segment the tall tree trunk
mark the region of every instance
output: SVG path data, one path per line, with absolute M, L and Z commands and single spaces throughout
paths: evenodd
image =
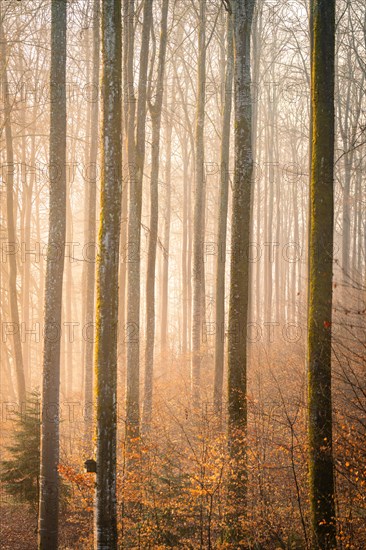
M 250 240 L 253 160 L 252 159 L 252 121 L 250 55 L 251 29 L 255 0 L 236 0 L 231 2 L 233 10 L 235 111 L 235 159 L 232 216 L 231 267 L 229 316 L 228 355 L 228 439 L 231 462 L 228 487 L 231 511 L 228 515 L 228 532 L 232 543 L 239 544 L 243 537 L 242 518 L 245 513 L 247 486 L 246 451 L 247 415 L 247 327 L 249 304 L 249 259 L 243 252 L 248 250 Z
M 151 101 L 151 80 L 150 82 L 149 107 L 152 125 L 152 148 L 150 191 L 150 227 L 147 266 L 146 299 L 146 336 L 145 359 L 145 379 L 142 423 L 144 429 L 149 429 L 152 418 L 154 349 L 155 331 L 155 275 L 158 226 L 158 208 L 159 202 L 158 189 L 159 171 L 160 137 L 161 119 L 164 88 L 164 78 L 167 38 L 167 21 L 169 0 L 163 0 L 159 54 L 157 77 L 156 99 L 153 105 Z
M 161 292 L 161 353 L 164 358 L 168 350 L 168 292 L 169 262 L 170 240 L 171 204 L 171 166 L 172 144 L 173 116 L 173 111 L 175 100 L 175 77 L 173 81 L 171 102 L 172 104 L 171 111 L 168 115 L 168 104 L 166 100 L 165 131 L 166 158 L 165 169 L 165 190 L 166 188 L 165 203 L 164 232 L 163 243 L 164 250 L 163 253 L 163 270 Z
M 116 462 L 117 436 L 117 342 L 119 245 L 121 214 L 122 172 L 122 37 L 121 0 L 104 0 L 102 7 L 102 64 L 103 68 L 102 87 L 103 109 L 101 149 L 101 208 L 99 234 L 99 258 L 97 272 L 96 351 L 96 377 L 97 399 L 96 415 L 97 427 L 97 470 L 96 493 L 96 534 L 95 547 L 99 550 L 117 550 Z
M 221 164 L 220 183 L 219 214 L 217 234 L 217 246 L 218 250 L 216 268 L 216 313 L 215 324 L 216 328 L 215 341 L 215 368 L 214 391 L 214 404 L 215 412 L 221 415 L 222 407 L 223 376 L 224 370 L 224 346 L 223 329 L 225 322 L 225 277 L 228 204 L 229 186 L 230 123 L 232 106 L 233 55 L 233 43 L 232 18 L 228 13 L 227 20 L 227 59 L 224 89 L 221 146 Z
M 92 103 L 88 104 L 86 109 L 85 132 L 84 160 L 85 170 L 89 167 L 90 139 L 90 123 L 91 119 Z M 88 240 L 88 234 L 89 214 L 88 193 L 89 189 L 88 174 L 84 174 L 84 207 L 83 211 L 84 217 L 83 229 L 84 243 L 84 247 Z M 86 65 L 86 82 L 91 82 L 91 70 L 92 56 L 90 52 L 90 34 L 89 29 L 84 31 L 84 42 Z M 86 312 L 87 292 L 83 289 L 86 289 L 87 267 L 87 262 L 83 261 L 82 280 L 82 291 L 81 316 L 84 328 L 86 324 Z M 85 377 L 86 375 L 85 362 L 87 339 L 83 337 L 82 342 L 81 371 L 82 369 L 82 392 L 85 397 Z M 83 24 L 86 28 L 90 25 L 87 17 L 85 14 L 85 21 Z M 86 409 L 86 405 L 84 402 L 84 414 L 87 414 Z
M 0 341 L 0 363 L 3 367 L 4 377 L 2 380 L 1 389 L 1 398 L 5 401 L 15 401 L 17 398 L 13 383 L 10 362 L 11 353 L 9 349 L 8 343 L 4 337 Z M 5 318 L 9 313 L 8 295 L 6 287 L 3 283 L 3 279 L 7 279 L 8 276 L 6 268 L 6 264 L 0 263 L 0 308 L 1 320 Z M 6 218 L 6 205 L 0 193 L 0 231 L 3 235 L 6 231 L 2 223 Z
M 311 87 L 312 109 L 312 156 L 310 190 L 309 262 L 310 272 L 308 324 L 308 362 L 309 376 L 308 389 L 310 497 L 311 504 L 313 539 L 313 547 L 325 549 L 336 548 L 336 542 L 332 437 L 331 360 L 332 279 L 333 253 L 333 222 L 334 216 L 333 201 L 334 139 L 334 60 L 335 38 L 335 0 L 312 0 L 311 7 L 313 20 L 312 31 L 312 76 Z
M 140 61 L 136 129 L 136 140 L 134 140 L 134 118 L 131 111 L 129 115 L 129 134 L 128 138 L 129 146 L 130 190 L 129 203 L 128 238 L 129 255 L 128 268 L 127 344 L 127 373 L 126 396 L 126 425 L 127 445 L 139 436 L 140 425 L 139 414 L 140 352 L 140 266 L 141 230 L 142 186 L 145 155 L 145 135 L 148 61 L 152 12 L 152 0 L 144 0 L 142 40 L 140 54 Z M 132 36 L 133 30 L 130 31 L 128 44 L 129 54 L 133 56 L 133 45 Z M 133 89 L 130 95 L 130 102 L 133 103 Z M 129 75 L 133 74 L 133 67 L 130 68 Z
M 195 167 L 195 144 L 194 135 L 187 107 L 188 101 L 189 79 L 186 71 L 184 80 L 186 93 L 183 92 L 183 87 L 178 76 L 177 67 L 173 64 L 175 72 L 175 80 L 178 92 L 180 97 L 185 119 L 185 125 L 183 134 L 180 139 L 182 148 L 183 160 L 183 177 L 186 184 L 185 192 L 187 197 L 187 221 L 186 225 L 187 229 L 187 242 L 186 265 L 187 297 L 187 347 L 190 352 L 192 349 L 192 249 L 193 245 L 192 230 L 192 190 L 190 168 L 189 161 L 190 153 L 192 154 L 193 163 Z M 178 31 L 178 42 L 182 40 L 182 27 Z M 190 151 L 188 149 L 188 138 L 190 145 Z M 184 58 L 181 63 L 184 65 Z
M 260 163 L 261 150 L 258 151 L 257 144 L 259 139 L 258 134 L 259 105 L 258 96 L 258 85 L 260 76 L 261 44 L 262 29 L 263 23 L 262 10 L 260 6 L 254 11 L 253 22 L 252 43 L 253 55 L 253 63 L 252 78 L 254 86 L 254 95 L 252 119 L 252 130 L 253 134 L 252 145 L 253 152 L 252 153 L 254 163 L 257 167 Z M 256 261 L 251 263 L 250 268 L 250 281 L 256 282 L 254 284 L 250 283 L 251 288 L 250 299 L 250 309 L 249 316 L 250 320 L 254 319 L 258 324 L 260 321 L 260 304 L 261 296 L 260 279 L 260 262 L 258 257 Z M 260 191 L 261 187 L 260 183 L 259 170 L 257 169 L 255 176 L 255 183 L 252 195 L 256 194 L 257 205 L 256 214 L 256 244 L 260 244 L 261 224 L 261 208 Z M 251 231 L 254 231 L 254 210 L 251 214 L 252 218 L 252 224 Z M 252 208 L 254 209 L 255 200 L 253 196 L 252 203 Z
M 37 106 L 34 102 L 33 109 L 33 118 L 32 123 L 33 133 L 31 139 L 30 159 L 29 164 L 32 170 L 30 176 L 28 186 L 26 183 L 26 175 L 24 179 L 25 187 L 25 206 L 24 229 L 24 240 L 26 253 L 30 255 L 26 257 L 23 269 L 22 306 L 22 312 L 23 322 L 26 330 L 31 330 L 30 322 L 31 288 L 31 262 L 29 256 L 32 256 L 32 252 L 30 252 L 32 217 L 32 206 L 33 192 L 35 180 L 35 175 L 36 141 L 35 136 L 36 128 Z M 31 375 L 31 339 L 26 338 L 23 347 L 23 351 L 24 371 L 27 379 L 27 383 L 30 388 L 32 384 Z
M 188 214 L 188 169 L 189 165 L 188 148 L 186 140 L 183 140 L 182 146 L 183 166 L 183 208 L 182 231 L 182 301 L 182 351 L 183 355 L 187 355 L 188 347 L 188 283 L 189 285 L 188 276 Z
M 139 421 L 139 351 L 134 351 L 136 331 L 132 317 L 135 313 L 131 305 L 130 309 L 131 278 L 133 274 L 133 267 L 129 263 L 137 261 L 133 240 L 129 241 L 133 228 L 131 228 L 130 215 L 132 196 L 137 200 L 135 188 L 136 184 L 135 179 L 136 175 L 135 164 L 135 129 L 136 103 L 134 81 L 134 54 L 135 32 L 135 0 L 123 0 L 123 82 L 124 104 L 124 127 L 126 138 L 127 166 L 127 181 L 128 189 L 125 193 L 128 197 L 127 208 L 127 231 L 125 247 L 123 254 L 126 264 L 126 279 L 127 285 L 125 297 L 126 301 L 125 326 L 121 327 L 126 354 L 126 385 L 125 389 L 126 411 L 126 431 L 125 435 L 128 452 L 130 439 L 134 437 L 131 433 L 135 431 L 133 427 L 135 424 L 138 433 Z M 137 358 L 137 369 L 135 365 L 135 358 Z
M 59 400 L 60 378 L 60 336 L 62 305 L 62 292 L 66 227 L 66 45 L 66 2 L 52 0 L 51 9 L 51 54 L 50 87 L 51 99 L 49 156 L 50 170 L 49 223 L 49 251 L 47 257 L 47 265 L 45 289 L 44 332 L 42 404 L 41 443 L 39 534 L 39 546 L 40 550 L 58 549 L 58 527 L 59 491 L 58 466 L 59 460 Z
M 42 316 L 44 308 L 44 302 L 45 294 L 44 290 L 45 282 L 45 258 L 43 254 L 40 254 L 39 259 L 39 287 L 37 305 L 37 313 L 38 319 L 42 319 Z M 36 242 L 39 243 L 41 242 L 41 228 L 40 217 L 41 203 L 40 192 L 42 184 L 38 182 L 36 177 L 35 200 L 35 212 L 34 219 L 36 227 Z M 37 358 L 38 356 L 38 350 L 37 352 Z
M 93 70 L 92 81 L 94 90 L 90 121 L 90 145 L 88 161 L 87 188 L 87 226 L 86 243 L 88 247 L 87 260 L 85 264 L 85 326 L 89 327 L 85 341 L 84 395 L 85 419 L 85 431 L 84 440 L 87 450 L 91 451 L 92 437 L 92 422 L 93 414 L 92 410 L 93 396 L 93 338 L 91 329 L 94 325 L 95 272 L 95 260 L 94 245 L 96 238 L 96 197 L 97 175 L 98 133 L 99 101 L 100 34 L 99 27 L 99 0 L 94 0 L 93 9 Z
M 362 249 L 360 246 L 362 239 L 362 214 L 361 210 L 362 198 L 362 171 L 358 170 L 356 177 L 355 188 L 355 215 L 353 235 L 352 269 L 353 277 L 359 287 L 362 283 L 362 271 L 361 267 L 362 257 Z M 361 293 L 359 293 L 359 300 L 361 297 Z
M 18 396 L 19 403 L 24 403 L 26 398 L 26 387 L 22 351 L 20 323 L 18 305 L 17 285 L 16 244 L 16 231 L 14 215 L 14 165 L 13 142 L 11 119 L 11 109 L 6 63 L 6 44 L 3 26 L 2 15 L 0 10 L 0 25 L 1 63 L 2 83 L 4 102 L 4 121 L 6 152 L 7 171 L 6 176 L 6 210 L 7 224 L 8 252 L 9 268 L 8 272 L 9 276 L 9 300 L 13 337 L 13 343 Z
M 195 151 L 195 185 L 193 255 L 193 308 L 192 331 L 192 359 L 191 388 L 193 405 L 197 406 L 200 398 L 201 336 L 202 325 L 204 317 L 203 305 L 204 301 L 204 267 L 202 250 L 203 250 L 205 208 L 204 143 L 205 99 L 206 47 L 206 0 L 200 0 L 199 5 L 198 50 L 198 70 L 196 116 Z
M 122 174 L 123 180 L 121 215 L 120 249 L 121 249 L 119 274 L 119 332 L 120 330 L 118 357 L 119 367 L 118 369 L 121 376 L 121 384 L 124 382 L 122 378 L 126 375 L 125 369 L 126 359 L 126 344 L 125 335 L 126 323 L 127 275 L 127 268 L 126 253 L 128 234 L 127 236 L 128 200 L 128 183 L 129 173 L 128 162 L 124 161 Z M 124 159 L 128 159 L 128 141 L 129 115 L 129 96 L 128 49 L 129 26 L 128 23 L 130 15 L 129 10 L 130 9 L 129 2 L 123 2 L 122 17 L 122 30 L 123 56 L 122 77 L 123 99 L 122 126 L 123 124 L 123 153 Z
M 64 370 L 63 375 L 65 380 L 64 393 L 66 399 L 71 399 L 73 386 L 73 342 L 69 331 L 64 331 L 64 360 L 61 364 L 61 371 Z M 65 295 L 67 298 L 64 303 L 64 315 L 62 316 L 63 326 L 67 323 L 72 323 L 72 299 L 73 293 L 72 260 L 71 253 L 66 256 L 65 277 Z M 71 182 L 67 181 L 66 184 L 67 188 L 66 209 L 66 242 L 69 243 L 73 242 L 73 225 L 71 199 Z M 73 153 L 71 156 L 71 166 L 75 157 Z
M 291 268 L 292 273 L 291 292 L 292 296 L 291 301 L 291 307 L 292 313 L 290 321 L 294 324 L 297 320 L 297 313 L 296 304 L 298 292 L 300 292 L 300 286 L 298 286 L 298 275 L 300 267 L 299 265 L 299 261 L 293 261 Z M 299 220 L 296 214 L 297 210 L 298 198 L 298 184 L 297 179 L 293 182 L 292 193 L 292 199 L 294 218 L 294 236 L 293 241 L 298 248 L 300 243 Z M 293 162 L 294 166 L 296 157 L 295 152 L 293 149 Z
M 275 251 L 273 247 L 273 222 L 274 200 L 275 181 L 274 158 L 274 106 L 271 96 L 271 92 L 275 95 L 275 89 L 271 90 L 270 84 L 268 84 L 267 93 L 268 91 L 267 102 L 268 107 L 267 132 L 267 146 L 266 157 L 268 164 L 268 178 L 267 182 L 268 190 L 268 211 L 267 230 L 265 248 L 265 255 L 264 259 L 265 263 L 266 279 L 266 316 L 268 322 L 272 322 L 273 290 L 273 264 L 275 260 Z M 275 74 L 272 71 L 272 80 Z
M 126 358 L 126 344 L 124 336 L 124 332 L 126 325 L 126 306 L 127 274 L 126 252 L 127 242 L 127 228 L 128 206 L 128 166 L 124 163 L 122 175 L 123 177 L 122 202 L 121 209 L 121 223 L 120 246 L 121 252 L 120 257 L 119 280 L 119 328 L 120 332 L 118 357 L 119 367 L 119 374 L 121 377 L 121 383 L 124 383 Z M 123 154 L 124 158 L 127 158 L 127 145 L 124 140 L 123 147 Z
M 350 47 L 347 52 L 347 63 L 350 68 L 350 72 L 348 76 L 347 89 L 344 94 L 338 89 L 338 110 L 339 108 L 338 121 L 339 130 L 342 139 L 344 152 L 343 160 L 344 164 L 343 188 L 342 205 L 342 242 L 341 246 L 342 262 L 342 281 L 345 288 L 350 285 L 351 281 L 350 264 L 350 230 L 351 226 L 350 211 L 350 200 L 351 176 L 354 152 L 353 145 L 355 136 L 349 135 L 353 131 L 350 127 L 351 122 L 351 90 L 353 82 L 352 73 L 352 51 Z M 341 107 L 343 102 L 345 103 L 344 108 Z M 340 82 L 337 78 L 338 87 Z

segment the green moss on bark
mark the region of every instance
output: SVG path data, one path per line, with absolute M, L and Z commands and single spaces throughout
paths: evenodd
M 334 60 L 335 0 L 315 0 L 311 2 L 312 16 L 312 154 L 310 189 L 309 273 L 308 350 L 308 396 L 310 496 L 312 520 L 313 548 L 336 548 L 333 462 L 332 449 L 332 402 L 331 379 L 331 329 L 332 307 L 333 221 L 333 175 L 334 153 Z

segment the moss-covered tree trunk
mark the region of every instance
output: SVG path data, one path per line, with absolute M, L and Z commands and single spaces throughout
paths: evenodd
M 309 266 L 308 361 L 309 379 L 308 388 L 310 475 L 310 494 L 312 518 L 313 548 L 327 549 L 336 547 L 333 461 L 332 450 L 331 352 L 332 284 L 333 248 L 333 179 L 334 157 L 334 84 L 335 0 L 313 0 L 311 4 L 312 18 L 312 68 L 311 89 L 312 111 L 312 153 L 310 191 Z
M 122 45 L 121 0 L 104 0 L 102 4 L 102 113 L 101 162 L 101 205 L 98 247 L 96 333 L 96 349 L 95 353 L 97 406 L 96 414 L 97 430 L 96 531 L 95 547 L 99 550 L 112 550 L 117 548 L 116 464 L 117 432 L 117 340 L 119 243 L 121 216 L 122 167 Z
M 235 160 L 233 193 L 230 286 L 228 352 L 228 439 L 231 464 L 228 483 L 228 531 L 230 542 L 239 546 L 244 536 L 243 521 L 245 517 L 247 482 L 246 454 L 247 410 L 247 328 L 249 304 L 249 263 L 247 253 L 250 240 L 253 160 L 252 161 L 252 120 L 250 54 L 251 30 L 255 0 L 236 0 L 231 2 L 233 13 L 234 58 L 234 94 L 235 130 Z
M 92 75 L 93 89 L 93 100 L 91 108 L 90 125 L 90 141 L 88 161 L 87 200 L 87 222 L 86 243 L 88 247 L 88 255 L 85 264 L 85 322 L 88 329 L 88 334 L 85 343 L 84 397 L 85 413 L 85 442 L 87 450 L 91 448 L 92 434 L 93 370 L 93 337 L 92 329 L 94 321 L 95 277 L 95 264 L 94 245 L 96 238 L 96 197 L 97 175 L 98 133 L 99 105 L 99 61 L 100 55 L 99 0 L 94 0 L 93 7 L 93 71 Z
M 43 369 L 41 441 L 40 495 L 39 522 L 39 546 L 40 550 L 57 549 L 58 541 L 59 482 L 58 475 L 59 451 L 59 413 L 61 321 L 62 305 L 62 292 L 64 265 L 64 253 L 66 230 L 66 51 L 66 10 L 67 3 L 53 0 L 51 6 L 51 40 L 50 103 L 51 107 L 50 120 L 49 177 L 49 230 L 47 264 L 45 290 Z

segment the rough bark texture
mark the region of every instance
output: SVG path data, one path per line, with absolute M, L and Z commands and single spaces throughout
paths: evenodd
M 313 21 L 312 30 L 312 74 L 311 85 L 312 107 L 312 155 L 310 193 L 309 265 L 310 270 L 308 328 L 308 355 L 309 383 L 308 387 L 310 474 L 310 493 L 312 517 L 313 547 L 325 549 L 336 547 L 335 531 L 334 478 L 333 471 L 332 440 L 331 360 L 332 279 L 333 249 L 333 175 L 334 153 L 334 56 L 335 0 L 314 0 L 311 4 Z
M 85 325 L 89 327 L 85 344 L 84 396 L 85 414 L 85 443 L 88 450 L 91 452 L 93 407 L 93 344 L 94 340 L 92 330 L 94 319 L 95 277 L 95 251 L 94 244 L 96 240 L 96 204 L 98 133 L 99 103 L 99 65 L 100 38 L 99 23 L 99 0 L 94 0 L 93 11 L 93 74 L 92 79 L 94 92 L 91 110 L 90 131 L 90 144 L 88 164 L 87 199 L 87 236 L 86 241 L 88 248 L 87 261 L 85 265 L 85 290 L 86 294 L 85 315 Z
M 238 545 L 244 536 L 242 520 L 245 514 L 247 483 L 246 458 L 247 408 L 247 326 L 249 303 L 249 261 L 246 253 L 250 241 L 252 176 L 253 167 L 252 152 L 252 116 L 251 93 L 250 54 L 251 27 L 255 0 L 237 1 L 231 3 L 233 11 L 234 57 L 235 155 L 232 218 L 231 262 L 228 350 L 228 439 L 231 464 L 228 487 L 231 508 L 228 515 L 228 529 L 230 541 Z
M 227 53 L 226 70 L 224 86 L 225 86 L 222 126 L 221 147 L 221 167 L 220 182 L 219 215 L 217 234 L 217 248 L 218 250 L 216 268 L 216 315 L 215 324 L 216 328 L 215 343 L 215 368 L 214 391 L 214 402 L 215 412 L 221 415 L 222 407 L 223 376 L 224 370 L 224 341 L 222 328 L 225 322 L 225 271 L 227 228 L 229 180 L 230 124 L 232 105 L 233 56 L 233 46 L 232 17 L 228 14 L 227 25 Z
M 137 316 L 139 320 L 139 304 L 134 306 L 133 299 L 134 283 L 132 279 L 140 275 L 136 271 L 136 266 L 132 265 L 137 261 L 137 246 L 134 240 L 138 238 L 138 247 L 140 242 L 140 234 L 133 236 L 133 232 L 138 230 L 136 219 L 131 218 L 131 212 L 136 216 L 136 203 L 139 199 L 136 178 L 135 159 L 136 155 L 135 130 L 136 101 L 134 87 L 134 23 L 135 19 L 134 14 L 135 7 L 134 0 L 124 0 L 123 4 L 124 24 L 124 85 L 125 95 L 124 106 L 128 164 L 128 184 L 129 188 L 127 238 L 126 249 L 127 275 L 127 299 L 126 326 L 124 332 L 124 337 L 126 345 L 126 356 L 127 360 L 126 373 L 126 439 L 128 447 L 131 438 L 139 434 L 139 345 L 138 341 L 139 335 L 135 325 Z M 138 300 L 139 298 L 139 283 L 138 285 Z
M 103 67 L 102 88 L 103 108 L 101 149 L 101 203 L 99 237 L 99 253 L 97 275 L 96 349 L 95 356 L 96 363 L 97 421 L 97 473 L 96 496 L 96 535 L 95 546 L 98 550 L 117 549 L 116 465 L 117 433 L 117 343 L 119 245 L 121 214 L 122 170 L 122 92 L 121 55 L 122 43 L 121 2 L 117 0 L 104 0 L 102 7 L 102 59 Z
M 66 2 L 53 0 L 51 7 L 51 58 L 50 87 L 51 97 L 49 167 L 50 186 L 49 199 L 49 233 L 45 293 L 43 369 L 41 444 L 40 496 L 39 519 L 39 548 L 43 550 L 56 549 L 58 545 L 59 480 L 58 475 L 59 451 L 59 400 L 60 378 L 60 335 L 62 304 L 62 291 L 64 264 L 64 254 L 66 230 Z
M 204 132 L 205 108 L 206 38 L 205 32 L 206 20 L 206 0 L 200 0 L 199 6 L 198 49 L 198 73 L 196 115 L 195 154 L 195 184 L 193 254 L 193 298 L 192 341 L 192 359 L 191 388 L 193 405 L 197 407 L 200 396 L 201 339 L 201 332 L 204 315 L 203 305 L 204 301 L 204 265 L 203 261 L 204 227 L 205 188 L 204 175 Z

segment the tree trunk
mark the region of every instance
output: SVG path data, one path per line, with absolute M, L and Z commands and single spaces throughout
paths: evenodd
M 154 352 L 155 328 L 155 276 L 158 224 L 158 206 L 159 202 L 158 191 L 161 119 L 164 88 L 164 79 L 165 63 L 167 40 L 167 21 L 169 0 L 163 0 L 158 68 L 157 73 L 157 79 L 156 100 L 154 104 L 151 103 L 151 97 L 149 97 L 149 107 L 151 116 L 152 128 L 152 153 L 150 187 L 150 227 L 147 266 L 146 299 L 146 336 L 145 359 L 145 374 L 144 397 L 142 423 L 145 430 L 149 429 L 152 418 L 153 380 Z M 151 82 L 150 84 L 150 93 L 151 95 Z
M 62 303 L 62 292 L 66 227 L 66 71 L 66 2 L 53 0 L 51 6 L 51 54 L 50 87 L 51 99 L 49 160 L 50 166 L 49 231 L 45 293 L 43 369 L 42 406 L 39 528 L 39 546 L 40 550 L 57 549 L 58 539 L 59 480 L 58 475 L 59 451 L 59 400 L 60 378 L 60 338 Z
M 193 255 L 193 308 L 192 331 L 192 362 L 191 383 L 192 399 L 194 407 L 198 405 L 200 397 L 201 339 L 201 333 L 204 316 L 203 304 L 204 300 L 204 267 L 202 250 L 203 250 L 205 206 L 204 157 L 204 131 L 205 107 L 206 38 L 205 34 L 206 20 L 206 0 L 200 0 L 199 4 L 198 53 L 198 75 L 196 113 L 195 158 L 195 185 Z
M 64 389 L 64 394 L 67 400 L 71 400 L 73 387 L 73 342 L 69 330 L 64 330 L 64 360 L 61 364 L 61 372 L 63 369 L 63 374 L 65 382 Z M 73 291 L 72 260 L 71 253 L 66 256 L 65 277 L 65 293 L 66 299 L 64 303 L 64 314 L 62 317 L 63 327 L 70 326 L 69 323 L 72 323 L 72 301 Z M 73 225 L 71 199 L 71 182 L 67 181 L 66 184 L 67 188 L 66 209 L 66 242 L 69 243 L 73 242 Z M 73 153 L 71 156 L 71 166 L 75 157 Z
M 246 252 L 250 244 L 252 177 L 253 166 L 252 155 L 252 117 L 251 94 L 250 55 L 251 27 L 255 0 L 236 0 L 231 3 L 233 8 L 235 108 L 235 158 L 232 217 L 231 266 L 229 320 L 228 351 L 228 438 L 231 463 L 228 486 L 230 505 L 230 511 L 228 515 L 228 530 L 231 543 L 238 544 L 243 538 L 242 518 L 245 514 L 247 485 L 246 452 L 247 416 L 247 327 L 249 303 L 249 261 Z
M 183 164 L 183 206 L 182 235 L 182 318 L 182 352 L 185 357 L 188 350 L 188 271 L 188 229 L 189 231 L 188 222 L 188 168 L 189 162 L 187 142 L 183 140 L 182 148 Z
M 161 353 L 164 359 L 168 349 L 168 287 L 169 265 L 170 233 L 171 211 L 171 165 L 172 145 L 173 113 L 168 114 L 167 111 L 165 118 L 165 135 L 166 153 L 165 176 L 165 187 L 166 191 L 165 202 L 164 233 L 163 248 L 164 246 L 163 257 L 163 266 L 161 306 Z M 174 78 L 172 92 L 172 110 L 175 102 L 175 80 Z
M 128 295 L 127 318 L 127 373 L 126 396 L 126 425 L 127 445 L 139 436 L 140 426 L 139 414 L 140 352 L 140 266 L 141 230 L 142 186 L 145 155 L 145 134 L 148 60 L 151 24 L 152 20 L 152 0 L 145 0 L 143 10 L 143 22 L 142 39 L 140 55 L 140 64 L 138 94 L 136 129 L 136 140 L 134 140 L 134 118 L 131 111 L 129 117 L 129 151 L 130 185 L 128 235 L 129 256 L 128 261 Z M 129 54 L 133 56 L 132 30 L 130 31 L 128 44 Z M 130 103 L 133 109 L 133 90 L 131 90 Z M 133 72 L 132 66 L 129 73 L 130 79 Z
M 336 548 L 336 541 L 332 439 L 331 359 L 332 280 L 333 250 L 333 176 L 334 154 L 334 80 L 335 0 L 312 0 L 311 7 L 313 20 L 312 31 L 312 78 L 311 87 L 312 109 L 312 155 L 310 193 L 309 265 L 310 271 L 308 326 L 308 393 L 310 495 L 313 537 L 313 548 L 325 549 Z
M 264 259 L 265 263 L 266 279 L 266 320 L 272 323 L 273 289 L 273 263 L 275 259 L 275 250 L 273 247 L 273 222 L 274 200 L 275 177 L 274 164 L 274 114 L 274 106 L 271 99 L 271 91 L 270 83 L 268 83 L 267 92 L 268 92 L 267 101 L 268 110 L 267 129 L 267 147 L 266 156 L 268 164 L 268 178 L 267 182 L 268 190 L 268 211 L 267 230 L 265 246 L 265 255 Z M 272 79 L 274 75 L 272 71 Z
M 9 100 L 10 96 L 7 76 L 6 59 L 6 44 L 3 27 L 2 16 L 0 11 L 0 31 L 2 84 L 4 101 L 4 121 L 6 152 L 7 171 L 6 176 L 6 206 L 8 249 L 9 271 L 9 300 L 13 337 L 14 358 L 18 393 L 18 399 L 20 404 L 25 402 L 26 398 L 26 387 L 23 360 L 22 351 L 20 323 L 18 305 L 16 252 L 17 248 L 16 241 L 16 231 L 14 215 L 14 167 L 13 140 L 11 122 L 11 106 Z
M 31 225 L 33 192 L 35 180 L 35 172 L 34 170 L 36 154 L 35 134 L 36 128 L 37 107 L 35 103 L 33 106 L 33 120 L 32 122 L 33 134 L 31 138 L 31 147 L 29 164 L 32 169 L 30 176 L 28 186 L 24 180 L 25 188 L 25 205 L 24 228 L 24 236 L 25 250 L 32 255 L 30 251 L 31 235 Z M 30 322 L 31 286 L 31 261 L 27 255 L 23 268 L 22 302 L 22 316 L 24 325 L 27 330 L 31 330 Z M 28 386 L 32 387 L 31 366 L 31 339 L 26 338 L 23 347 L 23 353 L 24 371 Z M 26 181 L 26 174 L 24 179 Z
M 224 370 L 224 333 L 223 328 L 225 324 L 225 275 L 228 203 L 229 187 L 229 162 L 230 140 L 230 124 L 232 105 L 233 56 L 233 43 L 232 18 L 229 14 L 227 17 L 227 61 L 224 88 L 221 146 L 221 166 L 220 183 L 219 214 L 217 234 L 216 289 L 216 313 L 215 324 L 216 328 L 215 341 L 215 368 L 214 391 L 214 407 L 217 414 L 221 415 L 222 409 L 223 376 Z
M 92 328 L 94 324 L 95 278 L 95 249 L 94 244 L 96 240 L 96 197 L 97 175 L 98 133 L 99 99 L 100 36 L 99 25 L 99 0 L 94 0 L 93 11 L 93 72 L 92 79 L 94 92 L 91 110 L 90 129 L 90 144 L 87 177 L 87 228 L 86 241 L 87 247 L 85 269 L 85 326 L 89 327 L 85 341 L 84 397 L 85 428 L 84 439 L 86 450 L 91 451 L 92 438 L 93 398 L 93 344 L 94 340 Z
M 96 534 L 95 547 L 99 550 L 117 550 L 116 462 L 117 436 L 117 342 L 119 245 L 121 214 L 122 172 L 122 35 L 121 0 L 104 0 L 102 7 L 102 56 L 103 64 L 102 93 L 103 113 L 101 147 L 101 208 L 99 234 L 99 258 L 97 272 L 96 351 L 96 377 L 97 399 L 96 415 L 97 427 L 97 471 L 96 494 Z
M 87 105 L 86 113 L 85 130 L 84 162 L 85 166 L 84 171 L 88 170 L 90 151 L 90 126 L 92 105 L 91 103 Z M 84 247 L 88 240 L 89 208 L 89 196 L 88 198 L 89 185 L 88 174 L 84 174 L 84 181 L 84 221 L 83 225 Z M 87 262 L 83 261 L 82 278 L 82 293 L 81 316 L 84 328 L 86 324 L 87 294 L 86 290 L 87 268 Z M 92 56 L 90 52 L 90 42 L 89 29 L 83 31 L 84 35 L 84 42 L 86 65 L 86 82 L 91 82 L 91 72 Z M 81 367 L 82 371 L 82 392 L 85 397 L 85 382 L 86 370 L 85 366 L 86 348 L 87 343 L 86 338 L 82 338 L 82 345 Z M 89 24 L 87 17 L 85 15 L 85 27 Z M 84 402 L 84 414 L 87 414 L 86 409 L 86 405 Z

